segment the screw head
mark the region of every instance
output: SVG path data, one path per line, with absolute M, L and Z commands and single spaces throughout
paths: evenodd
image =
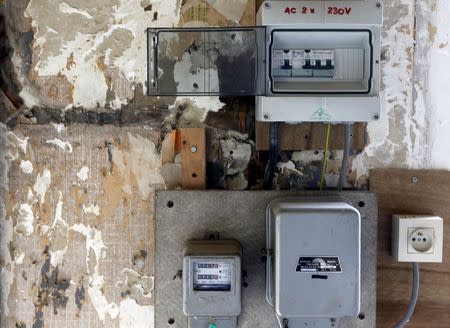
M 191 148 L 191 152 L 194 153 L 196 153 L 198 149 L 196 145 L 193 145 Z
M 417 183 L 418 181 L 418 180 L 417 176 L 413 176 L 411 179 L 412 184 L 413 183 Z
M 264 5 L 265 8 L 270 8 L 271 6 L 269 2 L 265 2 Z
M 264 119 L 268 120 L 270 117 L 270 115 L 266 113 L 266 114 L 263 115 Z
M 379 1 L 376 5 L 379 9 L 382 5 Z
M 374 114 L 373 117 L 374 120 L 378 120 L 379 119 L 379 115 L 378 114 Z

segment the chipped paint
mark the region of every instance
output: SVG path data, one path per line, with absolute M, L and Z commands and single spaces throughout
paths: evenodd
M 65 152 L 68 153 L 72 153 L 73 151 L 72 145 L 67 141 L 63 141 L 57 138 L 55 138 L 51 140 L 47 140 L 47 144 L 51 144 L 56 146 L 61 149 Z
M 62 219 L 62 208 L 63 206 L 62 195 L 60 191 L 58 203 L 56 204 L 54 219 L 52 225 L 47 233 L 49 237 L 50 245 L 51 243 L 50 252 L 50 262 L 53 267 L 56 267 L 62 264 L 67 248 L 68 230 L 69 228 L 65 220 Z
M 431 168 L 449 170 L 450 168 L 449 145 L 448 140 L 450 140 L 450 114 L 448 108 L 450 101 L 450 94 L 448 91 L 448 75 L 450 71 L 450 49 L 448 45 L 450 42 L 450 21 L 447 14 L 450 13 L 450 1 L 439 1 L 435 0 L 428 3 L 429 7 L 427 8 L 427 3 L 421 3 L 420 9 L 421 17 L 425 20 L 431 20 L 436 27 L 435 35 L 428 40 L 432 42 L 431 47 L 428 41 L 424 45 L 425 56 L 419 64 L 424 66 L 429 70 L 421 82 L 418 78 L 417 84 L 426 82 L 422 89 L 422 98 L 417 97 L 417 103 L 428 109 L 428 147 L 427 152 L 429 159 L 427 166 Z M 420 33 L 425 34 L 422 28 Z
M 148 298 L 152 298 L 152 292 L 154 288 L 154 277 L 150 277 L 146 275 L 140 275 L 137 271 L 127 268 L 122 271 L 122 275 L 124 276 L 124 280 L 118 281 L 115 285 L 128 295 L 132 298 L 137 300 L 141 297 Z
M 16 233 L 22 236 L 27 236 L 31 235 L 34 231 L 34 227 L 33 226 L 35 218 L 34 215 L 31 205 L 24 203 L 26 204 L 20 204 L 20 205 L 17 212 L 17 222 L 14 229 Z
M 149 194 L 155 190 L 165 188 L 165 183 L 160 171 L 161 165 L 161 159 L 155 145 L 152 141 L 137 135 L 135 136 L 128 132 L 128 149 L 112 148 L 112 159 L 114 164 L 120 173 L 123 181 L 122 190 L 126 193 L 131 194 L 133 189 L 133 185 L 136 185 L 138 193 L 142 200 L 148 200 Z
M 134 299 L 128 298 L 120 302 L 120 314 L 119 318 L 120 322 L 120 328 L 154 328 L 154 306 L 144 306 L 138 305 Z
M 206 0 L 206 2 L 212 6 L 216 11 L 220 13 L 226 18 L 237 23 L 241 20 L 244 13 L 244 10 L 247 5 L 248 0 L 230 0 L 226 1 L 220 0 Z
M 85 166 L 84 166 L 77 172 L 77 176 L 79 180 L 84 182 L 85 181 L 88 179 L 89 171 L 89 167 Z
M 20 167 L 22 171 L 23 172 L 27 174 L 32 174 L 33 170 L 33 166 L 31 162 L 27 160 L 21 160 Z
M 86 240 L 86 253 L 87 251 L 86 264 L 87 272 L 89 276 L 88 294 L 93 305 L 98 315 L 100 320 L 104 323 L 107 314 L 113 319 L 114 319 L 118 316 L 120 309 L 114 302 L 108 302 L 102 290 L 105 282 L 103 277 L 100 273 L 99 265 L 99 261 L 105 257 L 105 251 L 106 247 L 102 239 L 102 233 L 98 230 L 82 224 L 75 224 L 70 229 L 85 236 Z M 91 251 L 95 257 L 96 258 L 91 258 Z
M 415 1 L 411 0 L 397 0 L 385 3 L 385 12 L 389 12 L 389 16 L 385 19 L 382 36 L 382 87 L 381 96 L 382 102 L 380 119 L 369 123 L 367 129 L 370 142 L 362 152 L 352 161 L 352 170 L 356 175 L 356 184 L 359 178 L 367 179 L 369 170 L 376 167 L 404 167 L 415 168 L 423 166 L 424 160 L 425 140 L 422 132 L 426 125 L 425 112 L 423 108 L 414 108 L 412 89 L 414 43 Z
M 25 155 L 27 154 L 28 140 L 30 139 L 27 137 L 23 137 L 23 138 L 18 136 L 14 133 L 12 132 L 8 132 L 7 135 L 7 141 L 6 141 L 8 148 L 8 152 L 7 154 L 10 160 L 16 160 L 19 158 L 20 154 L 21 153 Z
M 36 193 L 39 199 L 39 203 L 42 204 L 44 203 L 47 190 L 51 184 L 51 174 L 49 170 L 48 169 L 44 169 L 43 173 L 37 175 L 35 183 L 33 187 L 34 192 Z
M 51 122 L 51 124 L 55 129 L 58 133 L 59 134 L 65 131 L 66 129 L 65 125 L 62 123 L 57 123 Z
M 147 57 L 145 28 L 152 26 L 174 26 L 179 22 L 180 1 L 152 0 L 152 12 L 146 12 L 139 1 L 115 0 L 106 0 L 99 6 L 76 1 L 47 0 L 43 1 L 31 0 L 25 12 L 26 17 L 30 19 L 35 33 L 33 47 L 32 75 L 36 81 L 38 77 L 48 77 L 63 76 L 72 87 L 66 91 L 72 100 L 66 107 L 81 106 L 91 109 L 108 106 L 115 109 L 127 103 L 133 85 L 139 84 L 146 86 L 146 65 Z M 25 87 L 20 94 L 27 106 L 46 104 L 45 95 L 41 95 L 39 90 L 24 81 Z M 117 71 L 111 85 L 120 85 L 126 90 L 110 89 L 108 85 L 107 72 L 112 69 Z M 153 22 L 151 18 L 157 12 L 158 19 Z M 64 108 L 61 101 L 57 107 Z M 103 62 L 104 66 L 97 64 Z M 112 92 L 112 96 L 107 95 Z
M 97 216 L 99 216 L 101 212 L 100 207 L 96 204 L 88 206 L 87 207 L 84 203 L 82 206 L 82 208 L 84 213 L 87 214 L 91 214 Z

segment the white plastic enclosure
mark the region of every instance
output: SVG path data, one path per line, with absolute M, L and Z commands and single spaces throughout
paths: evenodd
M 394 215 L 392 219 L 392 255 L 397 262 L 442 262 L 443 250 L 443 219 L 436 216 L 412 215 Z

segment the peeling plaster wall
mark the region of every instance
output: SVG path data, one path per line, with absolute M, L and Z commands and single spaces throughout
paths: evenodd
M 45 327 L 50 323 L 61 328 L 72 322 L 85 327 L 142 327 L 143 321 L 152 328 L 153 316 L 153 264 L 154 248 L 153 196 L 156 189 L 165 189 L 165 184 L 160 173 L 161 159 L 156 147 L 159 139 L 159 132 L 145 127 L 127 128 L 98 127 L 91 125 L 74 125 L 59 132 L 56 126 L 26 126 L 9 133 L 4 127 L 0 130 L 1 152 L 6 159 L 0 161 L 2 189 L 6 207 L 0 206 L 2 300 L 2 327 L 16 327 L 20 322 L 29 327 Z M 33 168 L 32 173 L 24 173 L 20 163 L 28 160 Z M 15 183 L 6 184 L 8 178 Z M 48 143 L 55 139 L 59 143 Z
M 88 327 L 132 327 L 153 326 L 153 268 L 154 248 L 153 195 L 155 190 L 178 187 L 181 174 L 179 158 L 163 165 L 161 151 L 164 146 L 161 131 L 170 131 L 174 128 L 204 126 L 208 112 L 218 112 L 224 105 L 218 97 L 157 99 L 144 97 L 146 54 L 145 28 L 152 26 L 207 26 L 254 25 L 254 0 L 106 0 L 102 1 L 72 0 L 3 0 L 10 28 L 10 40 L 15 51 L 13 55 L 14 70 L 23 89 L 20 94 L 26 104 L 18 109 L 24 114 L 32 106 L 34 116 L 21 115 L 13 131 L 0 124 L 0 200 L 0 261 L 0 326 L 5 327 L 35 327 L 77 325 Z M 382 38 L 382 112 L 380 120 L 368 124 L 368 146 L 354 156 L 348 184 L 365 188 L 370 168 L 397 167 L 450 169 L 449 145 L 450 97 L 448 90 L 450 71 L 450 3 L 445 0 L 384 0 L 385 21 Z M 227 168 L 216 186 L 240 190 L 248 187 L 247 171 L 252 159 L 253 143 L 245 136 L 229 131 L 208 131 L 209 138 L 217 140 L 213 155 L 222 154 L 219 164 Z M 319 176 L 320 170 L 310 163 L 320 163 L 323 154 L 313 151 L 293 152 L 279 164 L 278 186 L 305 185 Z M 329 163 L 328 186 L 336 183 L 342 152 L 332 152 Z M 115 124 L 101 127 L 93 124 L 60 124 L 32 125 L 37 121 L 50 121 L 63 116 L 72 122 Z M 120 126 L 137 107 L 151 119 L 145 121 L 137 114 L 132 121 L 140 124 Z
M 80 107 L 87 109 L 119 109 L 134 99 L 137 86 L 145 93 L 147 76 L 147 40 L 145 29 L 149 27 L 169 27 L 181 25 L 197 26 L 212 25 L 233 25 L 246 24 L 249 16 L 244 14 L 246 9 L 254 10 L 254 0 L 211 1 L 185 1 L 177 0 L 133 0 L 104 0 L 100 5 L 96 2 L 81 0 L 65 0 L 52 1 L 29 0 L 23 13 L 26 20 L 30 22 L 34 37 L 31 46 L 31 56 L 29 66 L 24 73 L 24 58 L 16 55 L 13 59 L 23 87 L 20 95 L 27 107 L 40 106 L 61 109 Z
M 368 133 L 369 143 L 363 152 L 355 157 L 352 163 L 352 180 L 358 185 L 365 184 L 370 168 L 390 167 L 444 169 L 450 169 L 450 160 L 448 155 L 450 148 L 448 143 L 450 118 L 448 108 L 450 97 L 448 90 L 450 67 L 449 43 L 450 39 L 450 26 L 447 18 L 450 13 L 449 2 L 444 0 L 393 0 L 384 2 L 384 23 L 382 37 L 382 110 L 379 121 L 368 123 Z

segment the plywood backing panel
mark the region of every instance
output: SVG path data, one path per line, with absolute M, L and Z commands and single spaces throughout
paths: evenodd
M 299 124 L 281 124 L 279 135 L 279 144 L 280 150 L 312 150 L 323 149 L 325 142 L 327 125 L 322 123 L 303 123 Z M 270 123 L 256 122 L 256 150 L 269 150 L 269 137 Z M 362 150 L 366 145 L 365 129 L 366 123 L 356 123 L 353 125 L 352 142 L 352 149 L 357 150 Z M 330 137 L 330 149 L 343 149 L 344 145 L 344 125 L 332 125 Z
M 402 316 L 405 312 L 410 299 L 412 278 L 411 263 L 396 263 L 390 255 L 391 235 L 391 214 L 429 214 L 441 216 L 444 220 L 444 260 L 442 264 L 420 264 L 420 289 L 419 300 L 413 317 L 408 327 L 450 327 L 450 172 L 433 170 L 422 171 L 395 169 L 379 169 L 370 171 L 370 189 L 379 195 L 378 246 L 377 327 L 392 327 Z

